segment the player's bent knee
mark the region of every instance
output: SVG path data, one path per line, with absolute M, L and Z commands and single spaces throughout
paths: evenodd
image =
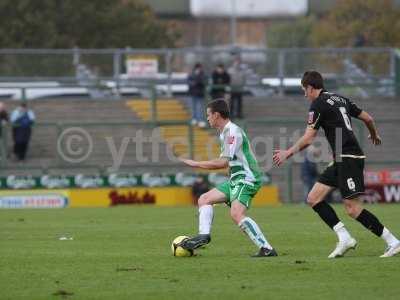
M 198 206 L 200 207 L 205 205 L 209 205 L 211 200 L 211 197 L 208 196 L 207 193 L 205 193 L 201 195 L 198 200 Z

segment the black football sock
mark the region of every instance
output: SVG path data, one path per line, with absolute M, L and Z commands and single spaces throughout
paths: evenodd
M 325 201 L 321 201 L 312 207 L 313 209 L 328 226 L 329 226 L 332 230 L 335 225 L 339 223 L 340 221 L 336 213 L 330 205 Z
M 380 222 L 376 216 L 364 208 L 356 219 L 358 221 L 366 228 L 372 232 L 379 237 L 382 235 L 384 227 Z

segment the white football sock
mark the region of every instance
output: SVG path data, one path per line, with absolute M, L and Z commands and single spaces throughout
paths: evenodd
M 333 229 L 337 235 L 340 243 L 340 241 L 342 241 L 350 239 L 351 237 L 350 233 L 347 230 L 342 222 L 338 222 L 333 228 Z
M 199 234 L 210 234 L 213 218 L 213 206 L 211 205 L 205 205 L 200 207 L 199 208 Z
M 383 232 L 381 236 L 382 239 L 386 242 L 388 246 L 392 246 L 396 245 L 399 241 L 386 227 L 384 227 Z
M 245 217 L 238 224 L 241 229 L 245 232 L 258 248 L 264 247 L 265 248 L 272 249 L 272 247 L 264 236 L 257 224 L 250 218 L 249 217 Z

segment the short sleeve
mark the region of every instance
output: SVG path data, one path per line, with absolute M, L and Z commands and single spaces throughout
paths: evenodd
M 311 128 L 317 130 L 320 128 L 322 121 L 322 113 L 320 109 L 317 106 L 313 105 L 310 108 L 308 115 L 308 121 L 307 123 L 309 128 Z
M 349 107 L 348 112 L 349 110 L 349 115 L 356 118 L 360 115 L 362 111 L 356 104 L 349 100 Z
M 223 143 L 220 156 L 222 158 L 228 158 L 229 160 L 233 160 L 236 154 L 240 148 L 242 144 L 243 140 L 242 134 L 238 131 L 230 130 L 224 137 Z

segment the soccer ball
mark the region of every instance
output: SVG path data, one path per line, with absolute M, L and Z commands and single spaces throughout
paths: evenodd
M 194 252 L 193 250 L 187 250 L 177 245 L 178 244 L 184 240 L 190 238 L 187 236 L 177 236 L 173 241 L 171 245 L 172 254 L 177 257 L 188 257 L 193 256 Z

